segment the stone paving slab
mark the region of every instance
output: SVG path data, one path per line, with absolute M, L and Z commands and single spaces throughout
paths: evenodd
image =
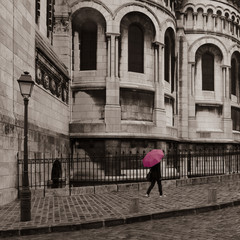
M 6 205 L 0 207 L 0 235 L 1 237 L 42 233 L 77 230 L 104 227 L 130 223 L 174 216 L 179 216 L 215 210 L 236 205 L 240 205 L 240 181 L 236 181 L 217 182 L 213 182 L 197 185 L 186 185 L 174 187 L 171 185 L 164 184 L 164 193 L 168 196 L 160 198 L 157 192 L 157 186 L 153 189 L 149 198 L 144 197 L 146 190 L 142 189 L 138 191 L 136 190 L 116 192 L 108 192 L 69 196 L 49 196 L 43 197 L 36 195 L 32 197 L 31 221 L 25 222 L 20 222 L 20 201 L 17 200 Z M 217 188 L 217 198 L 216 202 L 208 203 L 208 190 L 211 188 Z M 132 203 L 133 199 L 137 200 L 139 204 L 137 211 L 132 212 Z

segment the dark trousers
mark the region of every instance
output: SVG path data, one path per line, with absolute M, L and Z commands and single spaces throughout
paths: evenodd
M 159 194 L 162 195 L 163 193 L 162 192 L 162 188 L 161 179 L 156 180 L 158 179 L 152 179 L 151 184 L 148 189 L 147 192 L 148 196 L 149 195 L 155 184 L 157 181 L 159 192 Z

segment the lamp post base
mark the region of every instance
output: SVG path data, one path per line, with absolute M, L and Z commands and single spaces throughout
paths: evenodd
M 23 188 L 20 194 L 21 200 L 21 221 L 30 221 L 31 219 L 31 190 L 30 192 L 29 188 L 23 187 Z

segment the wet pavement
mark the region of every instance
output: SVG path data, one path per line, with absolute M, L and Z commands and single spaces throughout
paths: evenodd
M 68 196 L 50 196 L 42 197 L 32 196 L 32 220 L 28 222 L 20 222 L 20 201 L 17 200 L 4 206 L 0 207 L 0 237 L 7 237 L 20 235 L 39 234 L 52 232 L 51 235 L 55 232 L 75 231 L 79 230 L 86 231 L 85 229 L 91 229 L 91 233 L 100 228 L 105 227 L 101 230 L 107 229 L 113 225 L 116 232 L 118 227 L 129 228 L 129 223 L 140 222 L 150 220 L 147 224 L 150 229 L 155 219 L 162 219 L 162 224 L 170 220 L 166 217 L 184 216 L 182 218 L 186 216 L 192 219 L 190 223 L 199 218 L 201 212 L 207 212 L 218 209 L 216 212 L 220 211 L 224 211 L 228 212 L 228 209 L 240 209 L 237 207 L 232 207 L 240 205 L 240 180 L 222 182 L 180 186 L 169 186 L 163 185 L 163 190 L 166 197 L 160 198 L 157 192 L 157 185 L 153 190 L 149 198 L 144 197 L 147 187 L 139 191 L 108 192 L 96 194 L 91 194 Z M 217 194 L 217 198 L 216 202 L 208 202 L 208 197 L 209 189 L 216 188 Z M 173 238 L 171 239 L 188 239 L 186 238 Z M 127 239 L 139 239 L 137 238 L 130 238 L 129 235 Z M 108 239 L 122 239 L 114 237 Z M 132 205 L 135 200 L 137 204 Z M 158 239 L 153 236 L 151 239 Z M 209 212 L 210 216 L 214 212 Z M 107 230 L 111 236 L 111 231 Z M 204 239 L 200 237 L 194 239 Z M 97 240 L 102 238 L 93 238 Z M 138 228 L 140 233 L 141 227 Z
M 144 240 L 148 239 L 155 240 L 240 240 L 240 220 L 239 216 L 240 212 L 240 206 L 237 206 L 199 214 L 195 215 L 190 215 L 179 217 L 173 217 L 162 219 L 124 225 L 112 227 L 107 227 L 98 229 L 84 230 L 71 232 L 57 233 L 16 237 L 9 238 L 9 240 L 50 240 L 54 239 L 63 240 L 90 240 L 94 239 L 99 240 L 119 240 L 123 239 L 130 240 Z

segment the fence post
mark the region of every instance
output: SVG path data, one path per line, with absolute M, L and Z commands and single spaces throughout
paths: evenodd
M 239 145 L 236 150 L 237 150 L 236 156 L 237 160 L 237 174 L 239 172 L 238 168 L 239 164 Z
M 135 175 L 137 182 L 138 180 L 138 158 L 139 160 L 138 155 L 139 153 L 137 149 L 136 156 L 136 160 L 135 165 L 136 163 L 135 167 L 136 171 L 136 175 Z
M 190 175 L 191 177 L 192 174 L 192 170 L 191 172 L 192 165 L 191 161 L 192 161 L 191 149 L 188 149 L 187 152 L 187 176 Z
M 38 182 L 37 179 L 37 160 L 36 153 L 34 153 L 34 172 L 32 168 L 31 166 L 31 177 L 32 178 L 33 178 L 31 185 L 31 187 L 36 189 L 37 187 Z M 31 160 L 31 165 L 32 167 L 32 162 Z M 33 186 L 34 183 L 34 188 Z
M 45 152 L 43 156 L 44 156 L 43 162 L 44 174 L 44 198 L 45 196 L 45 184 L 46 186 L 45 179 Z
M 71 195 L 71 190 L 70 177 L 70 159 L 71 155 L 69 153 L 69 157 L 67 162 L 68 166 L 68 178 L 69 192 L 70 197 Z
M 180 164 L 182 164 L 182 167 L 180 167 L 181 171 L 180 169 L 180 178 L 185 178 L 183 179 L 187 178 L 187 153 L 186 155 L 187 151 L 188 150 L 183 150 L 179 152 L 180 154 Z

